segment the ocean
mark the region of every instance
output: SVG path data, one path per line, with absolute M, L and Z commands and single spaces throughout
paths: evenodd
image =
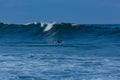
M 14 24 L 0 23 L 0 80 L 120 80 L 120 24 L 83 24 L 61 23 L 47 23 L 37 22 L 39 23 L 19 24 Z

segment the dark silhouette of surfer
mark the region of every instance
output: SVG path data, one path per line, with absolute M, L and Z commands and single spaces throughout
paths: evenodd
M 57 40 L 57 43 L 62 43 L 64 41 L 60 40 Z

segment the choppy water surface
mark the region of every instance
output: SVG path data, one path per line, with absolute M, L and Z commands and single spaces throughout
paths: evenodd
M 0 56 L 0 80 L 51 80 L 49 79 L 55 80 L 59 79 L 60 80 L 104 80 L 108 79 L 113 80 L 119 80 L 120 78 L 120 59 L 117 57 L 112 58 L 110 57 L 89 57 L 71 56 L 56 55 L 44 54 L 30 54 L 26 55 L 19 56 L 15 55 L 4 55 Z

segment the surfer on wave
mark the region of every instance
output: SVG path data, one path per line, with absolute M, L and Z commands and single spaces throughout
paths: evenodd
M 57 44 L 58 42 L 59 44 L 64 42 L 61 40 L 57 40 Z

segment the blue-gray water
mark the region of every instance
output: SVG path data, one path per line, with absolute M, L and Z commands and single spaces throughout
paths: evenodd
M 115 24 L 107 25 L 109 24 L 99 25 L 91 25 L 79 25 L 67 23 L 56 23 L 52 24 L 34 23 L 24 25 L 22 24 L 17 25 L 15 24 L 8 24 L 0 23 L 0 80 L 120 80 L 120 26 L 119 24 Z M 61 40 L 64 42 L 60 43 L 57 43 L 57 40 Z

